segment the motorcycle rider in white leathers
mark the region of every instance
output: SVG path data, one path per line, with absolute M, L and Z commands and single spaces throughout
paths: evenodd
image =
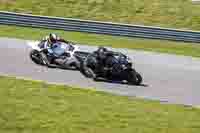
M 54 63 L 55 61 L 55 63 L 60 65 L 61 67 L 63 63 L 67 61 L 67 58 L 62 58 L 62 56 L 66 50 L 61 47 L 60 43 L 56 43 L 59 42 L 63 42 L 67 44 L 70 42 L 63 40 L 65 39 L 62 39 L 55 34 L 50 33 L 48 37 L 47 35 L 45 38 L 44 37 L 40 43 L 40 45 L 43 50 L 43 52 L 41 52 L 42 57 L 45 61 L 47 66 L 50 67 L 57 67 L 59 66 L 51 63 L 52 61 L 51 60 L 53 60 Z M 47 57 L 47 53 L 51 54 L 53 58 L 52 58 L 50 61 Z M 67 56 L 63 56 L 64 57 L 65 57 Z M 69 46 L 70 48 L 70 45 Z

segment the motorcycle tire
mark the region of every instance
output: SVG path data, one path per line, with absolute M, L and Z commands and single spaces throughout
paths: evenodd
M 91 70 L 93 69 L 88 68 L 84 68 L 84 75 L 88 78 L 96 79 L 94 78 L 96 78 L 95 73 Z
M 32 61 L 37 64 L 40 65 L 42 65 L 43 64 L 41 60 L 40 53 L 36 50 L 31 50 L 30 54 L 29 55 Z
M 136 79 L 137 77 L 136 85 L 140 85 L 142 83 L 142 79 L 143 80 L 141 75 L 137 72 L 136 73 Z
M 141 75 L 133 69 L 131 72 L 129 72 L 127 81 L 132 84 L 136 85 L 140 85 L 142 83 L 142 79 L 143 80 Z
M 86 78 L 90 78 L 95 79 L 96 78 L 95 74 L 92 69 L 87 66 L 87 59 L 83 60 L 85 61 L 80 62 L 80 68 L 79 69 L 80 71 Z

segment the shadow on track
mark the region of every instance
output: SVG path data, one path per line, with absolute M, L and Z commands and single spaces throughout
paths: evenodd
M 115 84 L 119 84 L 128 85 L 135 86 L 148 87 L 148 86 L 149 85 L 145 84 L 136 85 L 125 82 L 121 81 L 116 81 L 104 79 L 96 79 L 93 81 L 98 82 L 103 82 Z

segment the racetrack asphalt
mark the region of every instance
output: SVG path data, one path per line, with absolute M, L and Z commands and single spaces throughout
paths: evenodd
M 198 106 L 200 105 L 200 80 L 199 76 L 200 72 L 200 58 L 194 58 L 186 56 L 180 56 L 165 54 L 150 52 L 139 51 L 124 49 L 113 49 L 122 52 L 129 55 L 132 59 L 137 70 L 142 76 L 144 85 L 140 86 L 136 86 L 123 84 L 103 82 L 96 82 L 86 78 L 78 71 L 64 70 L 48 68 L 46 67 L 37 65 L 32 62 L 29 57 L 30 48 L 27 44 L 28 41 L 17 39 L 4 38 L 0 38 L 0 60 L 1 64 L 0 71 L 0 75 L 4 75 L 20 77 L 36 80 L 41 80 L 46 81 L 50 83 L 56 83 L 85 88 L 94 88 L 101 91 L 104 91 L 127 96 L 136 96 L 141 98 L 145 98 L 155 100 L 159 100 L 162 102 L 187 105 Z M 96 47 L 92 47 L 81 45 L 81 49 L 92 52 L 90 51 L 96 50 Z

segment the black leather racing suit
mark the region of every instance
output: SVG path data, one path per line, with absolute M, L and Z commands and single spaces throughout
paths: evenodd
M 97 64 L 94 71 L 96 75 L 96 77 L 101 76 L 103 73 L 104 75 L 104 69 L 105 67 L 108 68 L 112 67 L 112 57 L 114 54 L 114 52 L 110 51 L 102 52 L 104 53 L 99 54 L 98 51 L 95 51 L 94 54 L 95 58 L 96 56 Z M 109 62 L 107 62 L 107 59 L 109 59 Z

